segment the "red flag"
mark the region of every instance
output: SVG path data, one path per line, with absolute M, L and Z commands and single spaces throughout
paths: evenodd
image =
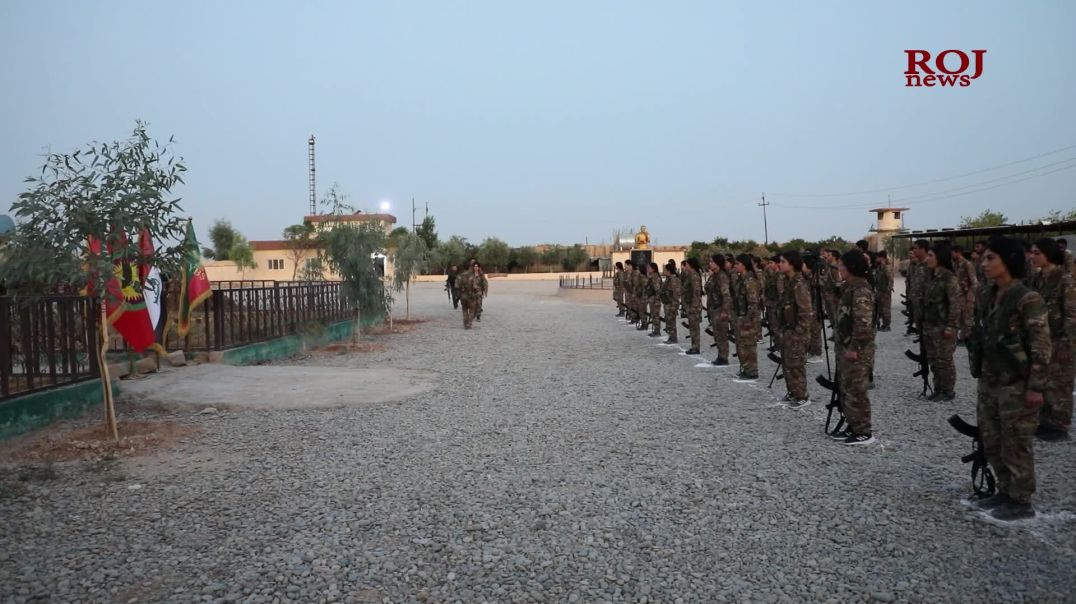
M 106 282 L 104 297 L 108 324 L 117 330 L 135 352 L 140 352 L 151 346 L 156 339 L 144 299 L 137 284 L 141 284 L 137 267 L 121 259 L 114 263 L 113 275 Z M 89 242 L 89 251 L 91 256 L 99 256 L 101 252 L 100 242 L 91 236 Z M 128 241 L 124 235 L 119 245 L 126 247 Z M 90 295 L 94 295 L 92 286 L 89 290 Z
M 201 263 L 201 254 L 191 221 L 188 220 L 184 248 L 184 257 L 181 263 L 181 290 L 179 304 L 179 321 L 178 334 L 182 337 L 189 333 L 191 325 L 191 317 L 195 308 L 211 295 L 211 287 L 204 268 Z

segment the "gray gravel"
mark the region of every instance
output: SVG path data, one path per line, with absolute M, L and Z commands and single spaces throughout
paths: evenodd
M 326 366 L 431 369 L 443 374 L 436 390 L 403 401 L 330 409 L 176 413 L 204 431 L 155 458 L 106 464 L 63 464 L 56 479 L 33 481 L 0 497 L 0 601 L 317 602 L 772 602 L 1071 601 L 1076 590 L 1076 492 L 1072 442 L 1037 447 L 1040 518 L 1020 526 L 998 527 L 978 519 L 960 503 L 969 490 L 968 470 L 958 459 L 971 445 L 944 423 L 954 410 L 974 418 L 973 383 L 961 367 L 956 403 L 934 404 L 913 400 L 919 389 L 902 354 L 909 341 L 898 333 L 880 334 L 874 418 L 879 445 L 857 448 L 837 446 L 821 434 L 823 391 L 812 383 L 813 406 L 796 411 L 771 406 L 783 389 L 731 383 L 732 371 L 695 367 L 699 359 L 678 354 L 614 320 L 612 304 L 590 305 L 557 297 L 556 283 L 493 283 L 482 322 L 467 332 L 436 284 L 413 287 L 412 312 L 430 320 L 413 333 L 390 336 L 385 352 L 292 361 Z M 772 366 L 764 359 L 760 371 L 768 378 Z M 127 407 L 125 417 L 149 415 Z

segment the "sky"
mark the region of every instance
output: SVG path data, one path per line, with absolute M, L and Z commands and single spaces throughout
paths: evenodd
M 421 222 L 427 203 L 442 240 L 455 233 L 477 243 L 492 235 L 512 244 L 609 242 L 615 230 L 645 225 L 657 245 L 723 238 L 764 239 L 762 196 L 766 195 L 769 240 L 859 238 L 874 224 L 870 208 L 891 205 L 910 208 L 904 226 L 915 229 L 950 226 L 989 207 L 1017 221 L 1076 206 L 1076 1 L 751 2 L 519 1 L 286 2 L 34 1 L 0 1 L 0 209 L 6 212 L 47 152 L 71 151 L 91 141 L 124 139 L 141 118 L 159 140 L 172 136 L 190 171 L 177 193 L 203 239 L 212 221 L 224 218 L 251 240 L 274 239 L 308 212 L 307 138 L 316 135 L 318 196 L 335 182 L 355 207 L 375 212 L 387 200 L 402 225 L 410 226 L 412 197 Z M 905 87 L 906 49 L 985 49 L 983 75 L 964 88 Z

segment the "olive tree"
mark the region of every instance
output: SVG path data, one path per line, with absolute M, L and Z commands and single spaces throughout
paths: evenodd
M 98 300 L 101 341 L 97 349 L 108 434 L 119 439 L 111 386 L 105 354 L 108 345 L 106 307 L 120 302 L 126 287 L 140 293 L 142 285 L 129 277 L 130 270 L 115 271 L 116 266 L 127 267 L 140 262 L 156 264 L 163 272 L 177 272 L 181 257 L 186 221 L 181 214 L 180 199 L 171 193 L 182 182 L 186 168 L 182 158 L 172 154 L 173 138 L 163 145 L 150 137 L 145 123 L 138 121 L 129 138 L 106 143 L 94 142 L 72 152 L 47 154 L 39 174 L 24 179 L 28 187 L 10 207 L 19 225 L 6 251 L 7 259 L 0 271 L 9 292 L 19 296 L 38 296 L 60 288 L 90 291 Z M 151 257 L 142 257 L 130 238 L 145 228 L 159 242 Z M 121 281 L 116 288 L 117 272 Z

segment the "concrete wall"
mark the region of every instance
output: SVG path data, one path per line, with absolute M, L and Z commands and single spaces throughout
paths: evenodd
M 0 440 L 46 426 L 57 420 L 79 417 L 87 408 L 99 405 L 103 401 L 102 384 L 98 378 L 55 388 L 14 398 L 0 403 Z M 113 379 L 113 387 L 114 397 L 119 395 L 119 382 Z

